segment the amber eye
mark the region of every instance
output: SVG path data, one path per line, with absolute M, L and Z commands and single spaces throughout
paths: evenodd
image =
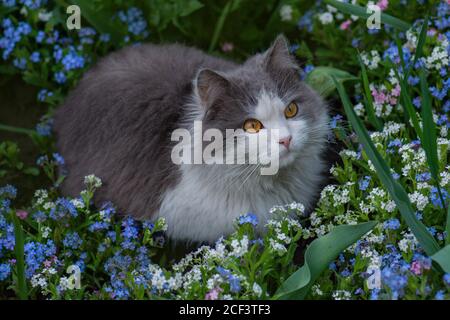
M 246 132 L 251 133 L 256 133 L 260 131 L 263 127 L 262 123 L 259 120 L 255 119 L 247 119 L 244 123 L 243 128 Z
M 286 118 L 290 118 L 295 117 L 298 111 L 298 107 L 296 103 L 295 102 L 291 102 L 285 109 L 284 113 Z

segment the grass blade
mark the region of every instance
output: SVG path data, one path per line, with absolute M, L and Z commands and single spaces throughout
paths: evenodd
M 436 262 L 437 262 L 446 273 L 450 273 L 450 245 L 447 245 L 439 251 L 437 252 L 433 255 L 430 257 Z
M 420 32 L 419 39 L 417 44 L 416 51 L 414 56 L 413 65 L 414 66 L 418 60 L 422 55 L 423 49 L 424 43 L 425 45 L 426 40 L 428 25 L 428 16 L 427 14 L 425 18 Z
M 400 97 L 402 101 L 402 105 L 405 113 L 407 116 L 407 120 L 411 119 L 414 128 L 417 136 L 420 139 L 422 139 L 422 130 L 420 126 L 418 118 L 410 96 L 408 92 L 408 86 L 407 86 L 404 78 L 400 77 L 396 68 L 393 69 L 399 82 L 401 88 Z M 409 124 L 407 121 L 406 125 L 408 128 Z
M 342 2 L 335 0 L 324 0 L 325 3 L 330 5 L 342 12 L 345 13 L 354 15 L 364 19 L 366 19 L 372 14 L 366 13 L 366 7 L 362 7 L 360 6 Z M 381 22 L 389 25 L 399 30 L 403 31 L 407 31 L 411 26 L 410 24 L 406 22 L 394 17 L 384 13 L 381 13 Z
M 420 83 L 422 100 L 421 107 L 421 113 L 423 125 L 423 134 L 422 145 L 426 153 L 427 159 L 431 174 L 436 181 L 438 181 L 439 169 L 439 165 L 437 149 L 437 142 L 436 125 L 433 118 L 430 95 L 426 78 L 423 68 L 420 73 Z
M 28 292 L 26 282 L 25 273 L 24 250 L 24 233 L 20 222 L 14 211 L 11 212 L 13 218 L 15 237 L 15 249 L 16 263 L 17 285 L 17 292 L 20 299 L 24 300 L 28 299 Z
M 342 101 L 349 121 L 352 125 L 367 155 L 373 164 L 384 187 L 387 189 L 406 223 L 413 233 L 427 254 L 430 256 L 437 252 L 440 248 L 436 241 L 426 228 L 424 224 L 420 222 L 416 216 L 409 199 L 408 195 L 404 189 L 391 175 L 390 169 L 375 147 L 363 124 L 354 111 L 344 88 L 339 82 L 335 81 L 336 86 L 340 95 Z
M 369 87 L 369 82 L 366 68 L 359 54 L 358 55 L 358 59 L 361 67 L 361 71 L 364 89 L 367 101 L 367 108 L 366 108 L 369 121 L 374 125 L 377 130 L 381 130 L 383 125 L 382 125 L 381 121 L 377 118 L 375 113 L 373 101 L 372 94 Z
M 211 40 L 208 52 L 212 52 L 215 48 L 219 39 L 221 33 L 226 19 L 230 11 L 233 1 L 234 0 L 229 0 L 226 4 L 222 10 L 221 14 L 218 20 L 214 30 L 213 36 Z
M 420 83 L 422 99 L 421 116 L 422 114 L 423 130 L 422 145 L 425 151 L 428 164 L 432 176 L 436 184 L 443 208 L 446 208 L 446 204 L 442 194 L 439 182 L 439 165 L 437 140 L 436 125 L 433 118 L 431 99 L 424 69 L 420 70 Z
M 376 222 L 372 221 L 355 225 L 347 225 L 337 226 L 324 236 L 313 241 L 308 247 L 305 253 L 305 261 L 304 265 L 291 275 L 280 287 L 275 294 L 275 298 L 280 299 L 304 299 L 312 285 L 319 276 L 339 254 L 349 246 L 355 242 L 365 234 L 375 227 Z

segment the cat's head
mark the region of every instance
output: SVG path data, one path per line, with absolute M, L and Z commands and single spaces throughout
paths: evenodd
M 247 137 L 260 134 L 262 129 L 278 129 L 278 151 L 280 167 L 285 167 L 292 163 L 303 154 L 311 152 L 322 148 L 326 141 L 328 130 L 328 116 L 326 106 L 318 94 L 301 80 L 298 66 L 289 52 L 288 44 L 284 36 L 278 36 L 270 48 L 264 52 L 253 56 L 244 63 L 231 71 L 223 72 L 207 69 L 200 69 L 194 83 L 196 100 L 204 130 L 215 128 L 221 130 L 226 138 L 226 129 L 243 129 L 242 134 Z

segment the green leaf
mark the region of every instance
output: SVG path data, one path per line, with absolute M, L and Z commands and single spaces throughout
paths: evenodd
M 22 226 L 15 212 L 11 211 L 12 218 L 13 218 L 15 238 L 15 248 L 14 246 L 16 260 L 16 264 L 17 286 L 17 293 L 20 299 L 25 300 L 28 298 L 28 293 L 25 275 L 24 250 L 24 234 Z
M 212 52 L 215 48 L 219 39 L 221 33 L 225 22 L 227 17 L 230 12 L 233 5 L 234 0 L 229 0 L 225 5 L 222 10 L 218 20 L 216 24 L 212 38 L 209 47 L 208 52 Z
M 417 44 L 416 51 L 414 56 L 413 65 L 414 66 L 418 60 L 422 55 L 423 49 L 423 47 L 426 41 L 428 25 L 428 15 L 427 15 L 424 20 L 419 37 L 419 39 Z
M 359 80 L 349 73 L 345 71 L 330 67 L 320 66 L 314 68 L 307 76 L 305 80 L 307 84 L 308 84 L 319 93 L 322 97 L 326 97 L 332 93 L 336 87 L 333 81 L 333 77 L 342 83 L 342 82 L 350 80 Z
M 420 126 L 418 118 L 410 96 L 408 92 L 408 87 L 404 78 L 400 77 L 398 73 L 397 68 L 393 68 L 394 71 L 399 82 L 401 88 L 400 97 L 402 101 L 402 105 L 407 116 L 407 120 L 411 119 L 414 128 L 417 136 L 420 139 L 422 139 L 422 130 Z M 408 128 L 409 122 L 405 123 Z
M 366 68 L 359 54 L 358 53 L 358 58 L 361 68 L 361 72 L 365 94 L 367 101 L 367 108 L 366 108 L 369 121 L 374 125 L 377 130 L 381 130 L 382 129 L 382 125 L 381 121 L 377 118 L 375 113 L 373 103 L 372 94 L 369 87 L 369 82 L 367 73 Z
M 342 2 L 335 0 L 324 0 L 325 3 L 330 5 L 341 11 L 341 12 L 357 16 L 366 20 L 371 14 L 367 13 L 366 8 L 360 6 Z M 393 27 L 402 31 L 407 31 L 412 26 L 406 22 L 394 17 L 384 13 L 381 13 L 381 22 L 389 25 Z
M 342 84 L 335 80 L 335 83 L 344 106 L 348 119 L 351 123 L 359 139 L 362 144 L 367 155 L 374 166 L 383 185 L 389 192 L 404 220 L 415 236 L 429 257 L 441 249 L 436 241 L 426 228 L 424 224 L 420 222 L 416 216 L 409 199 L 408 195 L 402 186 L 392 177 L 390 169 L 375 147 L 363 124 L 356 114 Z
M 182 6 L 181 7 L 181 11 L 179 15 L 182 17 L 187 16 L 200 9 L 204 6 L 200 1 L 196 0 L 191 0 L 189 1 L 185 1 L 181 2 Z
M 308 247 L 305 253 L 305 261 L 304 265 L 291 275 L 280 287 L 275 294 L 275 298 L 280 299 L 304 299 L 312 285 L 319 276 L 339 254 L 372 229 L 374 228 L 377 222 L 372 221 L 355 225 L 344 225 L 333 228 L 329 233 L 322 237 L 314 240 Z
M 437 262 L 446 273 L 450 273 L 450 245 L 447 245 L 430 257 L 436 262 Z
M 437 149 L 437 142 L 436 125 L 433 119 L 433 115 L 432 111 L 431 100 L 425 73 L 423 69 L 420 72 L 420 83 L 422 100 L 421 103 L 421 113 L 423 125 L 423 130 L 422 145 L 425 151 L 428 163 L 432 177 L 437 181 L 439 177 L 439 163 Z

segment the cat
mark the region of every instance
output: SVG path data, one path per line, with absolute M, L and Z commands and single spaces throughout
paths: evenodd
M 300 78 L 299 66 L 291 55 L 286 37 L 279 35 L 267 51 L 254 55 L 241 64 L 209 55 L 197 49 L 177 44 L 158 45 L 144 44 L 124 48 L 103 58 L 89 70 L 56 111 L 54 119 L 58 150 L 64 157 L 68 173 L 61 187 L 64 194 L 75 197 L 83 188 L 83 177 L 92 173 L 102 179 L 104 185 L 96 192 L 95 204 L 112 201 L 119 211 L 143 220 L 164 217 L 168 225 L 167 235 L 176 241 L 199 242 L 212 242 L 232 232 L 235 219 L 241 215 L 251 212 L 259 219 L 258 230 L 262 231 L 264 224 L 270 217 L 270 207 L 299 201 L 309 210 L 313 206 L 326 170 L 323 158 L 329 131 L 328 109 L 321 97 Z M 278 129 L 280 133 L 279 150 L 279 171 L 274 175 L 261 175 L 252 164 L 236 165 L 174 164 L 171 158 L 171 151 L 176 142 L 171 139 L 172 131 L 181 128 L 192 130 L 194 121 L 201 121 L 204 130 L 216 128 L 225 133 L 225 129 L 252 129 L 244 135 L 258 134 L 259 127 Z

